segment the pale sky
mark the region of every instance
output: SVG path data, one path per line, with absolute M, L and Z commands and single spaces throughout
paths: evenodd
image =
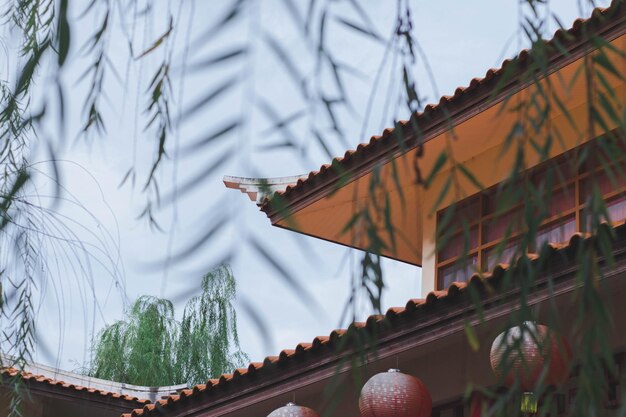
M 173 205 L 165 205 L 157 214 L 167 234 L 149 230 L 144 220 L 136 220 L 146 201 L 140 185 L 118 187 L 127 169 L 135 163 L 140 167 L 141 185 L 154 152 L 153 138 L 143 135 L 133 116 L 137 103 L 138 73 L 126 71 L 120 53 L 121 39 L 112 38 L 111 59 L 129 80 L 124 86 L 110 79 L 105 86 L 111 103 L 105 106 L 110 121 L 106 136 L 87 141 L 79 137 L 81 106 L 87 85 L 75 83 L 86 63 L 74 49 L 74 62 L 64 77 L 67 93 L 68 137 L 56 157 L 72 162 L 61 162 L 64 186 L 93 214 L 92 218 L 74 204 L 62 203 L 60 212 L 86 227 L 75 232 L 88 241 L 96 236 L 105 236 L 105 245 L 119 270 L 118 279 L 125 287 L 126 301 L 105 265 L 92 264 L 93 286 L 87 285 L 69 271 L 49 286 L 38 314 L 38 331 L 48 350 L 38 349 L 36 361 L 70 370 L 80 367 L 87 358 L 91 334 L 123 316 L 124 304 L 145 293 L 176 300 L 179 314 L 189 293 L 197 288 L 203 272 L 229 251 L 236 255 L 232 264 L 240 295 L 238 323 L 242 349 L 256 361 L 319 335 L 326 335 L 343 323 L 339 323 L 359 257 L 358 253 L 339 246 L 272 227 L 269 221 L 245 195 L 223 188 L 222 175 L 257 176 L 285 176 L 306 173 L 330 161 L 306 132 L 307 123 L 317 123 L 314 117 L 293 126 L 296 141 L 312 141 L 305 158 L 291 150 L 262 151 L 261 146 L 285 139 L 265 130 L 272 124 L 250 105 L 250 96 L 238 91 L 217 106 L 210 105 L 181 128 L 179 138 L 181 145 L 193 141 L 243 111 L 249 124 L 226 142 L 178 161 L 178 166 L 167 160 L 159 178 L 165 195 L 176 176 L 180 184 L 203 170 L 231 146 L 232 161 L 219 167 L 196 188 L 175 202 L 177 221 L 172 225 Z M 429 102 L 438 102 L 438 94 L 452 94 L 457 86 L 465 86 L 517 50 L 518 7 L 515 1 L 493 0 L 470 1 L 442 0 L 436 2 L 412 1 L 416 36 L 426 55 L 437 85 L 434 92 L 423 64 L 416 68 L 420 89 Z M 239 66 L 228 65 L 189 75 L 183 87 L 182 104 L 184 108 L 244 65 L 254 74 L 245 84 L 255 97 L 271 102 L 284 117 L 302 108 L 303 104 L 295 84 L 255 34 L 268 32 L 279 38 L 301 70 L 310 73 L 312 63 L 303 46 L 280 0 L 255 1 L 245 30 L 226 34 L 219 39 L 193 48 L 189 60 L 191 64 L 235 43 L 253 41 L 254 53 Z M 388 107 L 385 98 L 390 85 L 391 62 L 386 61 L 369 119 L 363 120 L 373 81 L 382 60 L 383 47 L 365 37 L 350 33 L 337 26 L 329 31 L 327 43 L 340 58 L 365 74 L 367 79 L 345 79 L 356 113 L 342 115 L 340 120 L 352 148 L 391 125 L 391 117 L 406 118 L 406 110 L 395 111 L 395 101 Z M 386 260 L 384 308 L 406 304 L 409 299 L 420 297 L 420 268 Z M 199 237 L 212 219 L 218 218 L 228 212 L 229 226 L 191 257 L 166 269 L 154 266 L 156 261 L 164 259 L 170 244 L 174 253 Z M 263 259 L 253 252 L 245 241 L 251 236 L 263 244 L 310 294 L 317 307 L 298 296 Z M 362 4 L 381 35 L 388 36 L 395 25 L 396 1 L 364 0 Z M 190 37 L 202 31 L 221 7 L 197 1 Z M 579 14 L 578 2 L 571 0 L 550 1 L 550 8 L 568 26 Z M 265 344 L 254 321 L 241 306 L 242 301 L 252 306 L 269 330 L 270 344 Z M 93 29 L 87 18 L 75 27 L 74 40 Z M 342 155 L 346 146 L 337 142 L 332 148 L 333 154 Z M 363 319 L 372 312 L 359 307 L 358 318 Z M 38 184 L 44 189 L 50 184 L 41 177 Z M 305 2 L 294 1 L 303 14 Z M 140 79 L 153 75 L 139 74 Z

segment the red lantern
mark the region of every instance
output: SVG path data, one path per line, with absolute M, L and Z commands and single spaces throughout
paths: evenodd
M 403 373 L 395 369 L 391 369 L 387 372 L 376 374 L 366 382 L 362 389 L 359 400 L 360 413 L 362 417 L 429 417 L 432 409 L 432 398 L 425 385 L 417 378 Z
M 288 402 L 285 406 L 275 410 L 266 417 L 319 417 L 319 415 L 313 410 L 307 407 L 299 406 L 292 402 Z
M 492 367 L 497 376 L 504 379 L 506 384 L 513 385 L 517 380 L 525 391 L 532 391 L 541 376 L 545 371 L 545 379 L 543 380 L 546 385 L 560 385 L 568 379 L 568 366 L 572 355 L 571 350 L 566 340 L 546 326 L 525 321 L 522 326 L 513 327 L 497 336 L 492 345 L 490 358 Z

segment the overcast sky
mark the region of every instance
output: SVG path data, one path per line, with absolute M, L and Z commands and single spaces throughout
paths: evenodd
M 249 103 L 255 97 L 271 102 L 284 116 L 303 108 L 297 87 L 269 50 L 256 41 L 253 57 L 242 62 L 254 74 L 245 82 L 247 91 L 254 91 L 254 97 L 238 92 L 218 106 L 209 106 L 182 127 L 178 138 L 182 144 L 196 139 L 243 110 L 248 126 L 232 136 L 231 142 L 180 160 L 178 165 L 167 160 L 159 178 L 164 190 L 171 189 L 172 181 L 184 182 L 214 162 L 225 151 L 234 155 L 231 161 L 206 178 L 199 187 L 157 212 L 166 234 L 150 229 L 143 220 L 137 220 L 147 199 L 140 187 L 118 186 L 127 170 L 135 163 L 144 173 L 153 156 L 154 144 L 143 133 L 134 116 L 136 107 L 138 80 L 153 74 L 125 73 L 121 39 L 111 39 L 110 58 L 130 81 L 122 84 L 109 79 L 106 89 L 110 102 L 106 111 L 111 122 L 105 136 L 87 141 L 78 137 L 83 99 L 87 86 L 76 82 L 86 62 L 74 49 L 72 65 L 63 77 L 67 91 L 68 133 L 56 156 L 68 161 L 61 163 L 64 186 L 91 214 L 71 203 L 61 204 L 60 211 L 86 228 L 76 233 L 88 240 L 101 235 L 113 263 L 92 264 L 93 288 L 68 272 L 49 287 L 38 317 L 39 334 L 48 350 L 39 349 L 35 360 L 70 370 L 78 368 L 86 361 L 92 333 L 122 317 L 124 306 L 141 294 L 151 294 L 175 300 L 180 314 L 187 295 L 197 287 L 203 271 L 228 252 L 236 254 L 232 266 L 237 280 L 240 299 L 253 306 L 269 330 L 271 343 L 265 344 L 253 319 L 239 307 L 238 324 L 242 347 L 254 361 L 317 336 L 329 334 L 339 324 L 359 255 L 332 244 L 271 227 L 269 221 L 245 195 L 223 188 L 222 175 L 283 176 L 306 173 L 329 161 L 327 156 L 315 145 L 306 146 L 306 155 L 292 150 L 262 150 L 263 146 L 285 139 L 265 130 L 272 124 Z M 412 1 L 416 35 L 426 55 L 437 85 L 434 89 L 422 64 L 416 68 L 419 85 L 428 102 L 438 102 L 437 94 L 452 94 L 457 86 L 466 86 L 473 77 L 482 77 L 489 68 L 496 67 L 522 44 L 515 36 L 518 32 L 518 7 L 515 1 L 491 0 L 472 1 L 440 0 L 436 2 Z M 392 117 L 405 118 L 407 111 L 385 101 L 387 89 L 394 84 L 386 71 L 394 66 L 386 61 L 369 119 L 363 121 L 375 74 L 382 62 L 384 46 L 338 27 L 329 31 L 328 42 L 336 54 L 366 75 L 366 79 L 352 78 L 345 81 L 354 105 L 354 113 L 343 113 L 340 121 L 352 148 L 391 124 Z M 223 39 L 195 46 L 190 54 L 189 63 L 239 42 L 249 42 L 259 33 L 271 33 L 287 47 L 296 65 L 306 72 L 312 64 L 295 26 L 289 21 L 282 1 L 256 1 L 244 30 L 223 35 Z M 408 299 L 420 297 L 420 268 L 387 260 L 384 308 L 406 304 Z M 231 217 L 228 227 L 184 262 L 170 264 L 167 270 L 153 263 L 195 240 L 212 220 L 225 213 Z M 190 74 L 179 98 L 185 108 L 232 71 L 232 65 Z M 254 253 L 246 243 L 250 235 L 263 244 L 311 295 L 313 303 L 295 293 L 267 262 Z M 387 37 L 395 27 L 396 1 L 360 1 L 380 33 Z M 191 32 L 192 39 L 218 14 L 221 7 L 197 1 Z M 552 0 L 549 5 L 567 26 L 579 15 L 578 1 Z M 78 42 L 92 30 L 95 19 L 84 19 L 75 28 L 74 39 Z M 310 119 L 294 126 L 295 140 L 314 141 L 303 132 L 307 123 L 316 123 Z M 337 142 L 332 148 L 333 154 L 342 155 L 346 145 Z M 361 307 L 358 314 L 362 320 L 371 312 Z M 110 275 L 112 266 L 119 267 L 119 274 Z M 50 184 L 43 178 L 39 178 L 42 189 Z M 304 13 L 299 1 L 292 2 Z

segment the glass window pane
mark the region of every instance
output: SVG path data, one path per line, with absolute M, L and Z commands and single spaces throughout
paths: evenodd
M 548 206 L 548 217 L 552 217 L 571 209 L 575 207 L 575 186 L 576 185 L 572 184 L 566 187 L 562 187 L 557 190 L 550 196 L 550 200 Z
M 541 249 L 542 246 L 547 243 L 561 243 L 569 241 L 572 236 L 576 231 L 576 225 L 575 218 L 572 216 L 564 220 L 541 228 L 537 234 L 535 241 L 537 250 Z
M 443 247 L 439 249 L 438 260 L 440 262 L 456 257 L 473 250 L 478 246 L 478 227 L 469 228 L 467 235 L 464 231 L 448 238 Z
M 522 209 L 518 208 L 505 214 L 496 217 L 485 222 L 483 228 L 483 243 L 487 243 L 501 239 L 506 236 L 508 230 L 510 234 L 515 233 L 520 230 L 520 226 L 522 214 Z
M 477 254 L 469 257 L 463 262 L 455 262 L 450 265 L 438 269 L 438 288 L 441 289 L 447 288 L 454 282 L 466 282 L 477 269 Z
M 446 214 L 450 209 L 452 212 L 452 219 L 446 227 L 454 228 L 460 230 L 465 226 L 467 226 L 477 222 L 481 215 L 480 204 L 480 196 L 476 195 L 460 202 L 441 211 L 438 217 L 439 221 L 446 216 Z
M 485 267 L 484 271 L 492 271 L 497 264 L 501 263 L 510 264 L 514 257 L 518 251 L 518 242 L 508 244 L 504 249 L 499 248 L 498 245 L 486 251 L 483 256 L 483 263 Z
M 626 188 L 626 171 L 622 169 L 615 169 L 611 170 L 612 176 L 610 176 L 603 170 L 602 170 L 592 177 L 588 177 L 583 180 L 581 184 L 581 202 L 584 203 L 591 194 L 594 184 L 598 187 L 602 195 L 606 195 L 612 192 Z
M 626 217 L 626 197 L 620 197 L 620 198 L 613 200 L 607 204 L 607 209 L 609 216 L 610 221 L 615 223 L 623 221 Z
M 619 140 L 617 146 L 613 155 L 607 154 L 607 150 L 599 146 L 591 148 L 588 152 L 587 158 L 584 162 L 584 172 L 589 172 L 595 169 L 601 169 L 608 164 L 624 164 L 623 152 L 626 151 L 623 141 Z M 616 144 L 611 145 L 615 146 Z
M 497 189 L 487 193 L 484 198 L 485 206 L 484 215 L 487 215 L 495 213 L 501 214 L 515 206 L 523 204 L 523 196 L 520 190 L 521 188 L 508 185 L 506 190 Z
M 546 180 L 549 173 L 551 176 L 552 183 L 556 186 L 560 185 L 576 176 L 577 172 L 576 165 L 576 158 L 560 158 L 556 161 L 551 161 L 545 164 L 540 168 L 534 169 L 531 178 L 533 183 L 537 186 L 542 185 Z
M 614 223 L 618 223 L 626 220 L 626 196 L 619 196 L 619 197 L 612 199 L 606 203 L 607 210 L 610 222 Z M 584 213 L 585 225 L 585 231 L 591 231 L 591 217 L 590 210 L 586 209 Z

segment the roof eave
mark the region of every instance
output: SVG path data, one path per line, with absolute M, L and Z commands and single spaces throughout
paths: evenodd
M 457 89 L 452 97 L 444 96 L 437 105 L 427 105 L 422 113 L 412 115 L 410 121 L 398 122 L 395 129 L 386 129 L 381 136 L 373 136 L 368 143 L 359 145 L 355 150 L 350 150 L 340 157 L 287 187 L 284 192 L 278 192 L 260 202 L 260 208 L 274 224 L 292 214 L 337 190 L 342 185 L 367 174 L 376 166 L 384 163 L 425 143 L 457 125 L 473 117 L 534 83 L 535 79 L 526 80 L 524 71 L 532 62 L 532 54 L 525 49 L 515 59 L 505 61 L 499 70 L 490 69 L 482 79 L 473 79 L 468 87 Z M 598 36 L 609 42 L 626 33 L 626 2 L 619 0 L 607 9 L 596 9 L 589 20 L 578 19 L 570 30 L 559 30 L 546 45 L 553 48 L 549 60 L 546 76 L 581 58 L 595 48 L 589 45 L 586 37 L 574 36 L 586 29 L 591 29 L 590 35 Z

